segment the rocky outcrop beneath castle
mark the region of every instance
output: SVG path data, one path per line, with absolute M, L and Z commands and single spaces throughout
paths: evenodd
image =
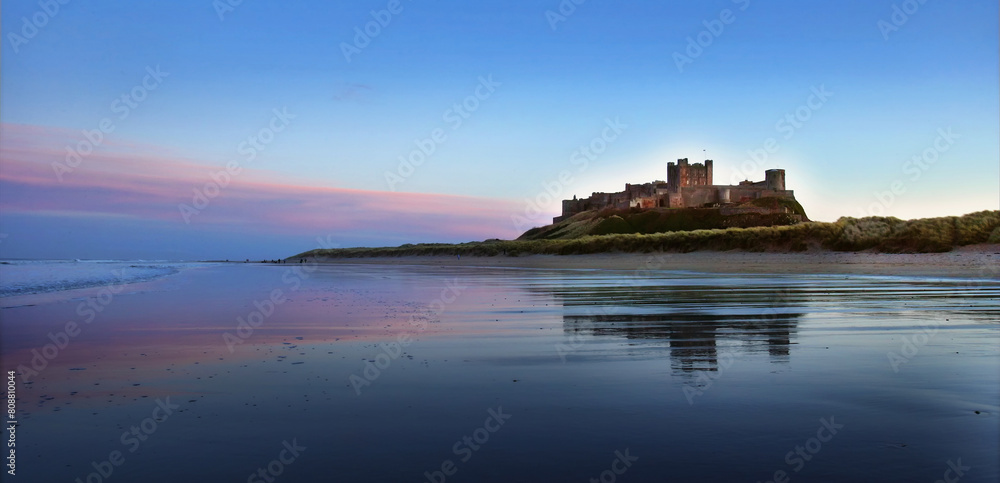
M 724 216 L 730 216 L 748 214 L 759 214 L 763 215 L 780 213 L 793 214 L 792 209 L 785 206 L 775 208 L 747 205 L 727 205 L 725 206 L 720 206 L 719 209 L 720 214 Z
M 712 208 L 660 208 L 642 209 L 637 207 L 621 209 L 611 208 L 586 211 L 549 225 L 528 230 L 518 239 L 571 239 L 594 235 L 625 234 L 652 234 L 665 232 L 793 225 L 808 221 L 805 212 L 796 200 L 785 198 L 769 198 L 765 197 L 738 204 L 725 205 Z

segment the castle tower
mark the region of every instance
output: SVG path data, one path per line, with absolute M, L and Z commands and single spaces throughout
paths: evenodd
M 689 166 L 687 158 L 682 158 L 677 161 L 676 165 L 674 162 L 669 162 L 667 168 L 667 176 L 668 188 L 674 191 L 683 186 L 688 186 L 688 170 Z
M 680 158 L 677 163 L 669 162 L 667 168 L 667 178 L 668 188 L 674 191 L 680 188 L 698 186 L 709 186 L 713 185 L 713 160 L 706 160 L 704 164 L 700 163 L 690 164 L 687 158 Z
M 731 203 L 731 189 L 727 186 L 723 186 L 718 189 L 717 199 L 719 203 Z
M 785 191 L 785 171 L 782 169 L 771 169 L 765 171 L 765 188 L 769 190 L 778 191 Z

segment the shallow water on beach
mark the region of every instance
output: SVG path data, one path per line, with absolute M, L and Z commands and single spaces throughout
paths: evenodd
M 17 481 L 470 481 L 933 481 L 960 476 L 962 482 L 999 480 L 1000 471 L 1000 281 L 833 275 L 730 275 L 664 271 L 550 270 L 358 265 L 323 266 L 218 264 L 194 267 L 160 279 L 127 285 L 0 299 L 4 371 L 17 370 Z
M 58 292 L 93 287 L 100 287 L 112 284 L 128 284 L 151 280 L 171 275 L 188 268 L 209 265 L 204 262 L 175 262 L 155 260 L 126 261 L 114 260 L 16 260 L 6 259 L 0 261 L 0 298 L 23 295 Z

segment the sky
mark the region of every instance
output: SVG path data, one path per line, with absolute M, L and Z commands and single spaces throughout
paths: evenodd
M 785 168 L 787 184 L 812 220 L 833 221 L 842 216 L 934 217 L 1000 209 L 1000 113 L 997 2 L 928 0 L 719 0 L 690 2 L 582 0 L 369 0 L 348 2 L 199 0 L 156 2 L 36 0 L 2 3 L 0 27 L 0 258 L 193 259 L 283 258 L 309 249 L 511 238 L 560 214 L 560 199 L 622 190 L 625 184 L 665 180 L 667 161 L 714 159 L 716 185 L 763 179 L 764 169 Z

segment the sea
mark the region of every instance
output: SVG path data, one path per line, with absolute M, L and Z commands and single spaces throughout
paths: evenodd
M 171 275 L 187 268 L 206 266 L 208 262 L 183 262 L 160 260 L 44 260 L 0 259 L 0 297 L 56 292 L 112 285 L 137 283 Z

